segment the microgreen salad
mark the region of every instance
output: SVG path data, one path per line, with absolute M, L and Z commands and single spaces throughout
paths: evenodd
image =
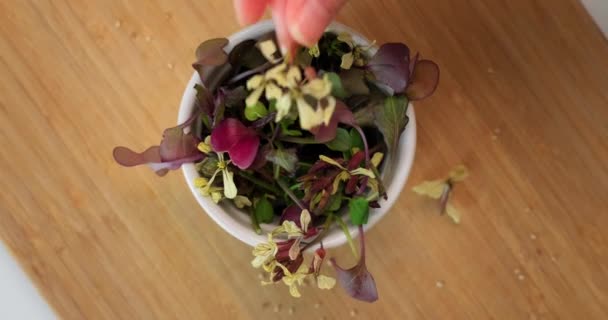
M 228 39 L 212 39 L 201 44 L 196 51 L 196 61 L 193 66 L 200 76 L 202 84 L 194 86 L 197 92 L 195 110 L 186 122 L 164 131 L 161 143 L 139 153 L 122 146 L 114 149 L 114 159 L 123 166 L 149 165 L 160 177 L 186 163 L 194 163 L 200 176 L 194 182 L 200 193 L 218 203 L 232 204 L 250 216 L 252 227 L 258 234 L 262 233 L 260 224 L 275 224 L 274 228 L 267 236 L 267 241 L 254 247 L 252 266 L 263 270 L 269 277 L 263 284 L 284 283 L 293 297 L 300 297 L 299 287 L 306 278 L 312 278 L 320 289 L 332 289 L 338 282 L 352 298 L 370 302 L 377 300 L 378 295 L 375 283 L 365 264 L 365 244 L 362 226 L 367 223 L 371 208 L 379 208 L 387 197 L 380 173 L 390 171 L 392 167 L 390 158 L 408 121 L 406 113 L 409 101 L 424 99 L 435 91 L 439 78 L 439 68 L 433 61 L 421 59 L 419 54 L 411 56 L 409 48 L 403 43 L 387 43 L 375 48 L 358 44 L 351 35 L 326 32 L 314 47 L 298 49 L 293 55 L 281 56 L 273 34 L 239 43 L 227 54 L 224 50 Z M 344 231 L 358 263 L 350 269 L 341 268 L 334 259 L 328 259 L 338 275 L 335 279 L 321 273 L 326 254 L 322 239 L 335 224 Z M 358 226 L 360 246 L 357 251 L 346 223 Z M 316 243 L 320 244 L 309 263 L 304 263 L 303 252 Z

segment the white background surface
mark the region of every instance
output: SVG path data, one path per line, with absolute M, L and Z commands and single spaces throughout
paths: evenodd
M 5 320 L 36 320 L 57 319 L 52 310 L 44 300 L 10 254 L 4 244 L 0 242 L 0 319 Z M 608 0 L 581 0 L 604 34 L 608 39 Z

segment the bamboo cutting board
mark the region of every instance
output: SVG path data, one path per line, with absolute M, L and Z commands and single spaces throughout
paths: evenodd
M 416 0 L 350 1 L 337 19 L 380 43 L 401 40 L 440 64 L 443 77 L 435 96 L 416 105 L 419 138 L 416 160 L 408 186 L 389 215 L 368 233 L 369 267 L 376 279 L 381 299 L 373 305 L 349 300 L 339 289 L 328 292 L 305 288 L 302 299 L 293 300 L 284 287 L 260 287 L 257 271 L 250 269 L 250 249 L 220 230 L 197 205 L 178 171 L 160 179 L 146 168 L 126 169 L 115 165 L 110 150 L 118 144 L 141 149 L 159 141 L 162 129 L 175 123 L 178 102 L 190 74 L 194 48 L 203 39 L 231 34 L 238 29 L 230 1 L 88 1 L 0 0 L 0 235 L 59 316 L 66 319 L 343 319 L 351 317 L 365 319 L 608 319 L 608 44 L 577 1 L 522 0 L 470 1 Z M 426 179 L 438 178 L 459 162 L 468 165 L 472 175 L 455 190 L 454 203 L 464 216 L 460 227 L 435 214 L 434 204 L 411 193 L 411 186 Z M 347 263 L 353 261 L 345 247 L 331 253 Z

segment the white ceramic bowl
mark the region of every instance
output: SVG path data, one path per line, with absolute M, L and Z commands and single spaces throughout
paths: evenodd
M 253 231 L 249 215 L 233 206 L 226 204 L 215 204 L 210 198 L 202 196 L 194 186 L 194 179 L 199 176 L 193 164 L 184 164 L 182 168 L 188 186 L 200 205 L 213 220 L 228 233 L 247 244 L 253 246 L 266 240 L 266 233 L 273 229 L 277 225 L 265 224 L 261 225 L 263 232 L 260 236 Z M 400 139 L 397 151 L 391 158 L 391 162 L 397 163 L 390 177 L 383 174 L 383 181 L 387 190 L 388 200 L 380 202 L 381 208 L 371 210 L 368 222 L 365 226 L 365 230 L 369 229 L 385 216 L 399 196 L 407 180 L 414 159 L 416 143 L 416 121 L 413 106 L 409 105 L 407 113 L 410 119 L 408 124 Z M 246 28 L 230 36 L 229 43 L 225 49 L 228 53 L 237 44 L 248 39 L 255 39 L 273 30 L 274 26 L 272 21 L 263 21 Z M 201 83 L 198 73 L 194 72 L 186 88 L 181 101 L 178 117 L 178 124 L 186 121 L 192 113 L 195 101 L 196 92 L 194 86 Z M 333 228 L 323 240 L 324 247 L 334 247 L 346 243 L 346 238 L 340 228 Z M 368 45 L 369 41 L 346 26 L 334 22 L 327 30 L 339 32 L 347 32 L 353 35 L 353 39 L 359 44 Z M 357 236 L 356 227 L 351 225 L 350 229 L 352 236 Z

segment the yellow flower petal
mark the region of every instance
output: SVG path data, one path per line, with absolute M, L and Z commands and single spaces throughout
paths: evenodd
M 220 202 L 223 197 L 222 193 L 221 193 L 217 191 L 215 192 L 211 192 L 211 197 L 213 202 L 217 204 L 218 203 Z
M 262 86 L 264 82 L 264 76 L 262 75 L 255 75 L 249 79 L 246 83 L 246 86 L 248 90 L 251 90 L 256 89 Z
M 275 122 L 278 122 L 288 115 L 291 109 L 292 100 L 290 95 L 288 93 L 284 93 L 278 100 L 275 106 L 277 110 L 277 113 L 275 118 Z
M 324 78 L 317 78 L 310 81 L 303 86 L 302 87 L 302 93 L 313 97 L 317 99 L 323 98 L 327 96 L 331 93 L 331 89 L 332 87 L 331 82 L 327 76 L 324 76 Z
M 302 238 L 303 237 L 298 237 L 294 242 L 290 248 L 289 253 L 289 257 L 292 261 L 296 260 L 300 253 L 301 249 L 300 245 Z
M 455 167 L 451 170 L 449 174 L 449 178 L 454 182 L 458 182 L 464 180 L 467 176 L 468 178 L 468 172 L 467 168 L 463 165 L 460 165 Z
M 353 64 L 354 60 L 354 57 L 352 52 L 344 54 L 343 54 L 341 58 L 341 63 L 340 67 L 343 69 L 347 70 L 351 68 Z
M 235 198 L 237 194 L 237 190 L 233 177 L 233 173 L 227 169 L 223 170 L 222 169 L 223 174 L 223 178 L 224 192 L 225 197 L 229 199 L 233 199 Z
M 461 218 L 460 214 L 457 209 L 450 204 L 448 203 L 446 207 L 446 213 L 452 220 L 455 224 L 459 224 L 461 220 Z
M 207 178 L 203 177 L 197 177 L 194 181 L 194 186 L 197 188 L 201 188 L 205 187 L 208 183 L 209 181 Z
M 317 284 L 319 289 L 324 289 L 328 290 L 333 288 L 336 284 L 336 279 L 333 278 L 328 276 L 320 275 L 317 278 Z
M 350 174 L 348 171 L 344 170 L 338 174 L 334 180 L 332 188 L 332 193 L 330 194 L 334 195 L 339 189 L 339 184 L 343 181 L 345 181 L 349 179 L 350 178 Z
M 306 209 L 305 209 L 301 212 L 300 217 L 300 222 L 303 232 L 306 233 L 308 229 L 308 225 L 309 225 L 311 221 L 311 217 L 310 212 Z
M 300 98 L 296 100 L 297 104 L 298 112 L 300 123 L 301 128 L 306 130 L 310 130 L 310 129 L 323 123 L 323 112 L 317 112 L 313 107 L 308 104 L 304 98 Z
M 287 87 L 287 79 L 285 74 L 285 70 L 287 70 L 287 65 L 286 63 L 282 63 L 270 69 L 266 72 L 265 76 L 267 80 L 273 80 L 277 82 L 277 84 L 283 87 Z
M 371 170 L 364 168 L 357 168 L 349 172 L 353 175 L 363 175 L 373 179 L 374 177 L 375 179 L 375 175 Z
M 263 41 L 258 43 L 257 45 L 259 49 L 262 54 L 268 61 L 273 62 L 273 63 L 278 61 L 278 60 L 275 56 L 276 51 L 277 53 L 277 49 L 276 45 L 273 40 L 269 39 L 270 40 Z
M 377 153 L 374 153 L 371 160 L 370 160 L 374 167 L 378 168 L 378 167 L 382 161 L 384 154 L 380 152 L 375 152 Z
M 302 230 L 292 221 L 284 221 L 282 225 L 284 234 L 285 233 L 287 233 L 288 237 L 292 238 L 302 236 L 303 234 Z
M 274 99 L 278 101 L 282 96 L 283 92 L 280 87 L 273 83 L 268 83 L 266 86 L 265 92 L 265 96 L 267 100 L 269 100 Z
M 330 122 L 336 106 L 336 101 L 334 97 L 330 96 L 329 96 L 325 98 L 327 104 L 325 107 L 321 108 L 319 105 L 318 109 L 322 110 L 323 116 L 323 123 L 327 126 Z
M 212 151 L 212 148 L 209 142 L 208 144 L 206 140 L 204 142 L 200 142 L 197 146 L 198 150 L 205 154 L 207 154 Z
M 425 181 L 420 184 L 416 186 L 412 189 L 415 193 L 433 198 L 434 199 L 439 199 L 446 185 L 445 180 L 434 180 L 432 181 Z
M 260 243 L 255 246 L 252 253 L 255 257 L 251 263 L 254 268 L 258 268 L 261 266 L 265 265 L 274 260 L 274 258 L 278 250 L 277 244 L 273 240 L 271 234 L 268 234 L 268 241 L 266 242 Z
M 252 206 L 252 202 L 247 197 L 239 195 L 237 195 L 234 199 L 235 206 L 240 209 L 244 208 L 246 206 Z
M 247 107 L 248 106 L 252 106 L 256 104 L 259 100 L 261 96 L 264 91 L 264 88 L 265 87 L 261 86 L 257 88 L 249 94 L 245 101 Z
M 324 155 L 320 155 L 319 158 L 321 160 L 325 162 L 340 168 L 343 170 L 347 170 L 343 166 L 333 159 L 328 157 Z
M 290 66 L 290 67 L 286 75 L 287 85 L 289 88 L 293 88 L 297 86 L 297 85 L 301 80 L 302 78 L 301 73 L 299 68 L 295 66 Z
M 353 48 L 354 44 L 354 41 L 351 34 L 344 32 L 342 33 L 341 33 L 337 36 L 337 40 L 344 42 L 348 44 L 350 48 Z
M 298 289 L 297 285 L 293 284 L 289 286 L 289 291 L 292 297 L 299 298 L 301 297 L 301 295 Z

